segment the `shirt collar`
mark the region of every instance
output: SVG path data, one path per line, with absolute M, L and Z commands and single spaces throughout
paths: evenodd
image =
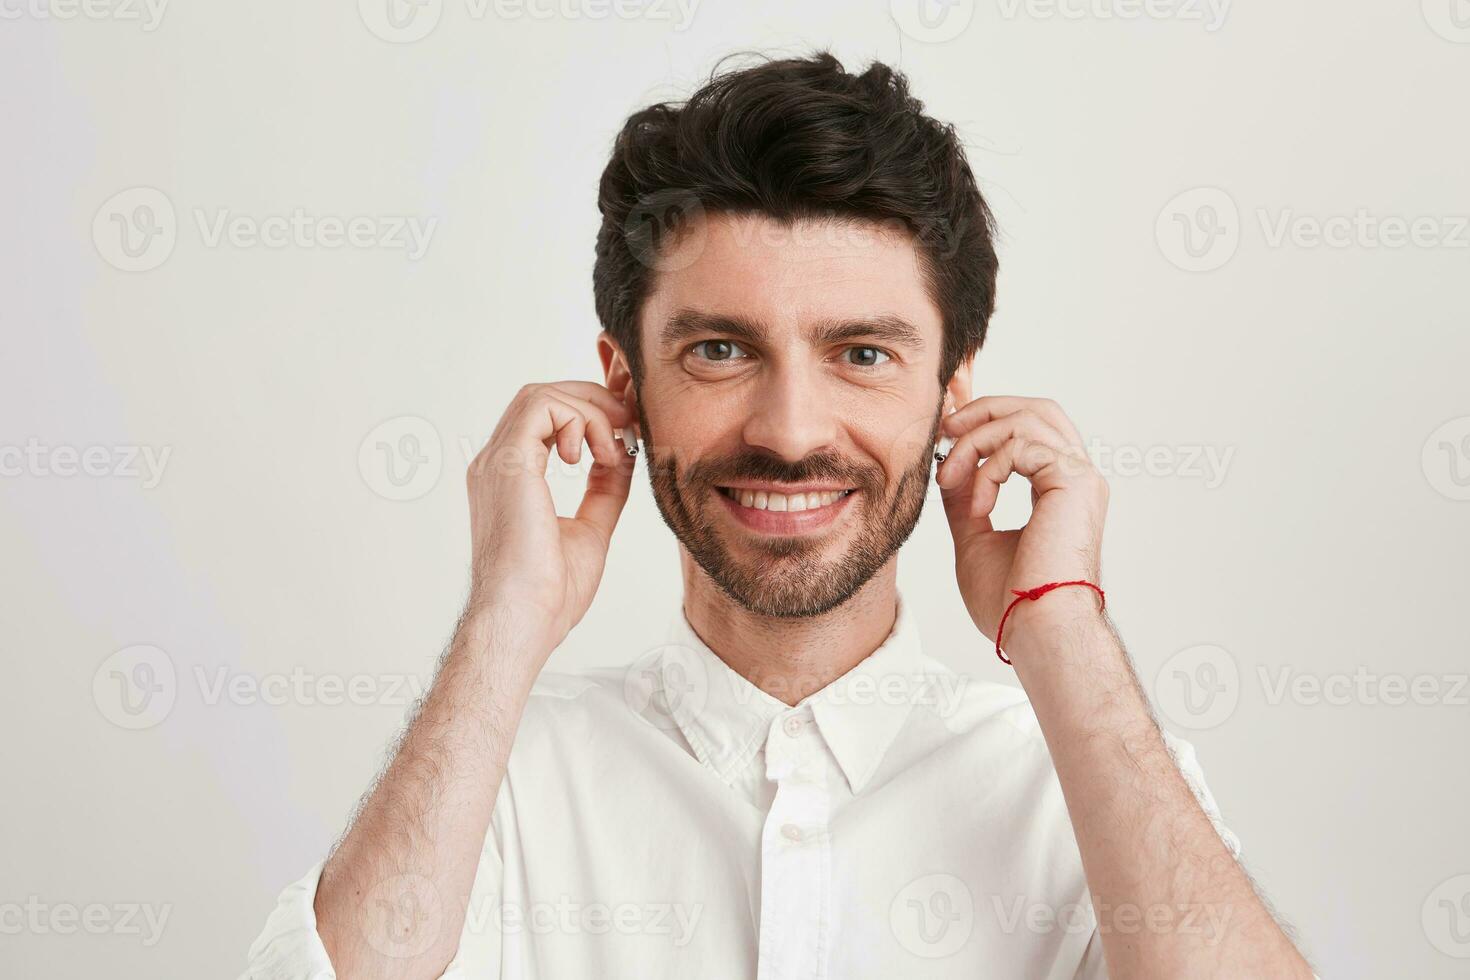
M 792 708 L 746 680 L 721 660 L 691 627 L 681 607 L 675 611 L 654 668 L 665 694 L 662 711 L 684 736 L 697 758 L 730 783 L 761 749 L 774 718 L 808 709 L 855 794 L 867 784 L 905 721 L 925 682 L 918 626 L 901 593 L 896 600 L 896 619 L 888 637 L 876 650 L 846 674 Z

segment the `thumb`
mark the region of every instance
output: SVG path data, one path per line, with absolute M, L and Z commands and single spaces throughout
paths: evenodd
M 590 524 L 598 531 L 605 542 L 609 541 L 629 495 L 632 476 L 636 457 L 621 457 L 613 467 L 594 461 L 589 473 L 585 492 L 576 514 L 576 519 Z
M 973 473 L 958 486 L 947 489 L 941 485 L 940 492 L 943 504 L 956 548 L 961 548 L 973 535 L 994 531 L 988 514 L 971 516 L 974 493 L 979 481 Z

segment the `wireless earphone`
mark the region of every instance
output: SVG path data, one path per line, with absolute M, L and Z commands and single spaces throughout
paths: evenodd
M 945 460 L 952 449 L 955 440 L 949 436 L 941 434 L 936 446 L 934 457 L 935 461 L 941 463 Z M 952 399 L 947 390 L 944 399 L 945 415 L 953 414 Z

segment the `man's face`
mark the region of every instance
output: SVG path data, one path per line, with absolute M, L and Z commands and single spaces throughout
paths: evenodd
M 916 525 L 925 498 L 940 415 L 942 320 L 922 281 L 920 258 L 912 240 L 872 223 L 833 219 L 803 220 L 787 227 L 767 217 L 712 214 L 688 231 L 674 261 L 658 271 L 640 323 L 644 369 L 636 392 L 653 493 L 664 519 L 692 557 L 724 592 L 759 616 L 815 616 L 843 604 L 888 562 Z

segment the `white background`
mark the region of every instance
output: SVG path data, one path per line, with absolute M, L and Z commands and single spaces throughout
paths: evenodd
M 425 680 L 463 601 L 468 546 L 462 472 L 516 388 L 527 381 L 599 377 L 591 289 L 596 181 L 621 120 L 642 104 L 688 94 L 722 54 L 745 47 L 789 55 L 829 46 L 854 70 L 879 57 L 906 70 L 932 115 L 957 124 L 1004 233 L 998 311 L 977 368 L 976 391 L 1053 396 L 1070 412 L 1113 479 L 1104 574 L 1112 611 L 1169 728 L 1191 739 L 1252 871 L 1325 977 L 1463 977 L 1470 964 L 1466 548 L 1470 544 L 1469 131 L 1470 11 L 1461 0 L 1398 4 L 1114 2 L 956 2 L 930 31 L 905 4 L 704 0 L 687 20 L 672 3 L 600 17 L 572 0 L 497 7 L 432 0 L 395 36 L 383 1 L 170 3 L 155 22 L 143 6 L 76 11 L 55 0 L 0 0 L 0 330 L 0 726 L 0 972 L 17 976 L 219 976 L 237 972 L 278 891 L 325 852 L 380 763 L 408 702 L 404 677 Z M 642 652 L 679 601 L 675 546 L 639 476 L 597 602 L 551 666 L 627 662 Z M 943 516 L 934 497 L 900 565 L 930 651 L 973 675 L 1014 683 L 962 611 Z M 423 255 L 296 237 L 276 247 L 210 238 L 220 216 L 252 223 L 298 211 L 308 219 L 437 220 Z M 129 259 L 118 230 L 163 196 L 150 246 Z M 127 906 L 169 914 L 160 937 L 125 923 Z M 1005 494 L 1003 516 L 1024 520 L 1023 488 Z M 336 684 L 358 683 L 358 704 L 330 704 Z M 579 484 L 563 472 L 554 491 L 570 507 Z M 1418 218 L 1420 243 L 1388 240 Z M 1313 222 L 1348 237 L 1313 243 Z M 1125 454 L 1155 450 L 1148 471 Z M 143 452 L 166 464 L 151 480 Z

